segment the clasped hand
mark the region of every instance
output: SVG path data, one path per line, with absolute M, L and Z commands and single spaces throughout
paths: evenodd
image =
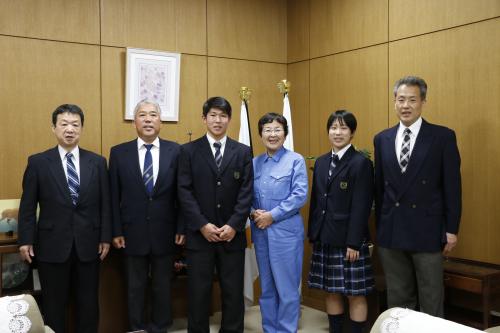
M 212 223 L 208 223 L 200 229 L 201 232 L 206 239 L 210 242 L 217 242 L 224 241 L 229 242 L 233 239 L 236 234 L 236 230 L 227 224 L 219 228 Z
M 265 229 L 270 226 L 273 222 L 272 214 L 268 211 L 260 209 L 256 209 L 252 214 L 252 218 L 254 222 L 259 229 Z

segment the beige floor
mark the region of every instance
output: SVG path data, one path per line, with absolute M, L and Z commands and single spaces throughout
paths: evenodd
M 324 313 L 306 306 L 301 306 L 301 318 L 299 324 L 299 328 L 298 332 L 302 333 L 323 332 L 328 332 L 328 321 L 326 316 Z M 245 316 L 245 333 L 253 333 L 262 332 L 261 323 L 261 318 L 259 306 L 254 306 L 246 311 Z M 169 332 L 177 333 L 186 332 L 187 323 L 186 319 L 176 319 Z M 210 318 L 210 333 L 217 333 L 219 329 L 220 317 L 221 315 L 219 311 Z

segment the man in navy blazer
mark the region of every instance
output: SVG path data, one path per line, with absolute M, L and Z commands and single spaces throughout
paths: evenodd
M 377 239 L 381 261 L 385 272 L 388 291 L 388 307 L 400 306 L 415 309 L 418 301 L 421 311 L 436 316 L 443 316 L 443 255 L 451 251 L 456 244 L 461 214 L 461 189 L 460 158 L 454 131 L 445 127 L 431 124 L 421 118 L 421 113 L 426 101 L 427 86 L 424 80 L 417 77 L 409 76 L 398 80 L 394 87 L 395 109 L 400 121 L 398 125 L 383 131 L 374 137 L 375 166 Z
M 177 171 L 179 151 L 179 145 L 170 141 L 163 140 L 158 137 L 161 128 L 160 107 L 155 101 L 142 100 L 136 106 L 134 112 L 134 124 L 138 135 L 137 139 L 112 147 L 110 154 L 110 174 L 113 222 L 113 246 L 124 249 L 126 265 L 129 322 L 131 330 L 146 330 L 152 333 L 166 332 L 168 327 L 172 323 L 171 312 L 171 282 L 173 271 L 173 258 L 176 244 L 181 245 L 184 241 L 182 219 L 179 218 L 177 203 Z M 152 280 L 151 297 L 151 321 L 148 325 L 144 320 L 145 297 L 150 271 Z
M 77 105 L 65 104 L 58 107 L 52 114 L 53 131 L 58 141 L 58 146 L 41 153 L 30 156 L 23 180 L 23 192 L 20 204 L 18 241 L 21 257 L 31 263 L 34 256 L 37 260 L 42 292 L 42 307 L 45 323 L 56 332 L 67 332 L 66 317 L 70 291 L 74 289 L 76 308 L 76 332 L 80 332 L 97 333 L 99 316 L 98 295 L 99 261 L 106 257 L 111 239 L 111 217 L 109 195 L 109 184 L 105 158 L 78 146 L 84 122 L 84 113 Z M 37 204 L 39 208 L 39 215 L 37 219 Z
M 226 133 L 231 117 L 231 107 L 228 101 L 221 97 L 212 97 L 204 104 L 202 117 L 207 129 L 207 134 L 192 142 L 186 144 L 181 147 L 178 180 L 179 198 L 186 221 L 186 239 L 188 274 L 188 333 L 209 332 L 209 309 L 212 296 L 211 292 L 214 273 L 216 269 L 221 288 L 222 300 L 222 321 L 220 333 L 243 332 L 244 303 L 243 296 L 243 278 L 246 241 L 245 226 L 250 210 L 253 193 L 253 179 L 252 156 L 250 148 L 227 137 Z

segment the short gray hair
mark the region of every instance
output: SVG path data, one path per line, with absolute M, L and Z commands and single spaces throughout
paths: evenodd
M 161 109 L 158 103 L 155 101 L 146 98 L 138 102 L 134 109 L 133 115 L 135 116 L 136 114 L 142 106 L 147 105 L 153 105 L 158 113 L 161 114 Z
M 394 97 L 396 97 L 398 88 L 403 85 L 412 86 L 417 86 L 419 87 L 420 95 L 421 99 L 424 100 L 426 99 L 427 89 L 427 85 L 424 79 L 421 78 L 416 76 L 406 76 L 395 82 L 393 93 L 394 93 Z

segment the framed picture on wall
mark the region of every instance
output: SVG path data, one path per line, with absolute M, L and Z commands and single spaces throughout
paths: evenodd
M 179 111 L 179 93 L 180 71 L 180 54 L 165 52 L 133 48 L 127 48 L 126 90 L 125 115 L 125 119 L 130 120 L 134 118 L 134 108 L 139 101 L 146 99 L 156 101 L 161 107 L 161 121 L 178 121 Z

